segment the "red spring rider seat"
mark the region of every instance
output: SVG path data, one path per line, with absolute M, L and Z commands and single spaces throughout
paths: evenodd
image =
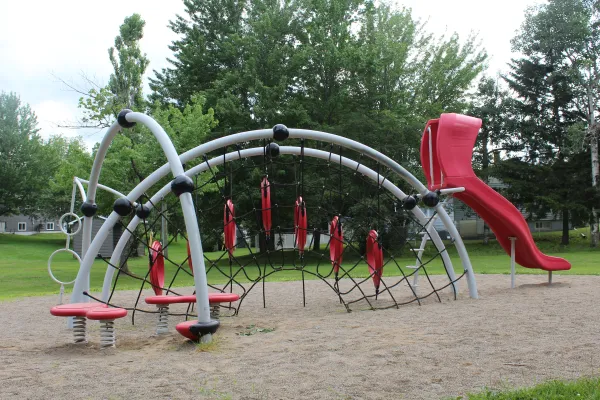
M 94 302 L 90 303 L 77 303 L 57 305 L 51 308 L 50 312 L 52 316 L 67 317 L 73 317 L 73 325 L 74 343 L 87 343 L 86 315 L 89 310 L 96 308 L 107 307 L 107 306 L 101 303 Z
M 88 319 L 100 321 L 100 330 L 101 348 L 115 347 L 116 340 L 115 336 L 114 321 L 116 319 L 125 317 L 127 314 L 127 310 L 122 308 L 114 308 L 105 307 L 101 308 L 94 308 L 88 311 L 86 315 Z
M 157 325 L 157 334 L 168 333 L 168 312 L 170 304 L 195 303 L 196 301 L 196 295 L 173 296 L 161 295 L 159 296 L 153 296 L 144 298 L 147 304 L 156 304 L 159 310 Z M 219 319 L 220 314 L 220 304 L 235 302 L 239 300 L 239 295 L 234 293 L 209 293 L 209 304 L 211 308 L 211 318 Z

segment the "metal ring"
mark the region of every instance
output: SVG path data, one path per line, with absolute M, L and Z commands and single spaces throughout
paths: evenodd
M 53 258 L 57 253 L 62 252 L 67 252 L 75 256 L 79 262 L 80 266 L 82 261 L 78 254 L 72 250 L 65 248 L 61 249 L 59 249 L 53 252 L 50 256 L 48 260 L 48 272 L 50 276 L 55 282 L 60 284 L 63 285 L 68 285 L 74 283 L 76 279 L 72 281 L 68 282 L 63 282 L 57 279 L 53 274 L 51 268 L 51 263 Z
M 59 220 L 59 229 L 65 234 L 69 236 L 73 236 L 77 234 L 80 230 L 82 225 L 81 220 L 81 218 L 74 213 L 73 212 L 69 212 L 62 215 Z M 74 232 L 70 233 L 64 230 L 63 225 L 63 219 L 68 216 L 73 216 L 77 219 L 78 227 Z

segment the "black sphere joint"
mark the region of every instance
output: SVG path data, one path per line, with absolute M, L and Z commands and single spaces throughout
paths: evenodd
M 439 197 L 437 193 L 435 192 L 430 191 L 422 197 L 422 200 L 424 204 L 428 207 L 432 208 L 436 206 L 439 202 Z
M 273 127 L 273 138 L 277 141 L 282 141 L 286 140 L 289 136 L 289 131 L 287 127 L 282 124 L 278 124 Z
M 269 143 L 265 148 L 266 155 L 272 158 L 278 157 L 280 153 L 280 149 L 278 144 L 276 143 Z
M 113 209 L 116 213 L 122 217 L 124 217 L 130 214 L 133 210 L 133 205 L 127 198 L 123 197 L 116 200 L 113 205 Z
M 117 121 L 121 127 L 126 128 L 131 128 L 136 125 L 136 123 L 127 121 L 127 120 L 125 116 L 129 113 L 134 111 L 127 109 L 122 109 L 124 110 L 120 111 L 117 117 Z
M 150 208 L 142 204 L 138 204 L 136 207 L 135 212 L 137 217 L 143 220 L 147 219 L 149 216 L 151 211 Z
M 186 175 L 179 175 L 172 181 L 171 185 L 171 189 L 174 194 L 178 197 L 184 193 L 191 193 L 194 189 L 194 184 L 192 179 Z
M 97 205 L 93 203 L 85 202 L 81 205 L 81 210 L 85 217 L 92 217 L 96 214 L 97 210 Z
M 221 323 L 217 320 L 210 320 L 210 322 L 198 322 L 190 326 L 189 329 L 191 333 L 199 337 L 203 336 L 207 334 L 214 334 L 218 329 Z
M 405 209 L 410 210 L 414 209 L 417 205 L 417 199 L 413 196 L 407 196 L 403 201 L 403 205 Z

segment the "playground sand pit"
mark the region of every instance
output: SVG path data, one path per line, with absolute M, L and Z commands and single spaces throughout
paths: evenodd
M 441 399 L 487 388 L 496 389 L 531 385 L 554 378 L 570 379 L 585 375 L 598 375 L 600 365 L 600 319 L 597 306 L 600 302 L 600 276 L 555 276 L 553 285 L 547 287 L 544 276 L 518 275 L 516 290 L 510 290 L 510 276 L 478 275 L 480 300 L 469 300 L 466 294 L 466 281 L 462 279 L 459 299 L 455 302 L 447 289 L 441 294 L 442 304 L 431 296 L 421 305 L 407 305 L 398 309 L 346 312 L 334 293 L 320 281 L 306 281 L 307 305 L 302 308 L 302 282 L 266 283 L 267 308 L 262 308 L 262 294 L 258 287 L 244 300 L 239 317 L 224 318 L 214 343 L 204 349 L 187 342 L 175 332 L 174 325 L 183 317 L 171 317 L 171 333 L 155 336 L 155 314 L 136 313 L 135 325 L 131 326 L 131 317 L 117 321 L 117 349 L 99 350 L 98 323 L 92 321 L 88 345 L 71 345 L 72 335 L 64 319 L 50 316 L 49 310 L 59 296 L 36 297 L 4 302 L 0 315 L 3 325 L 0 358 L 0 398 L 38 399 L 43 398 L 128 399 L 171 398 L 248 399 Z M 126 291 L 115 294 L 115 303 L 132 305 L 138 292 Z M 171 311 L 182 311 L 186 308 L 180 305 Z

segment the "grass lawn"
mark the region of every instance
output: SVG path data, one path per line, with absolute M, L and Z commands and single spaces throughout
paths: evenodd
M 57 249 L 64 248 L 65 236 L 61 234 L 43 234 L 28 236 L 1 234 L 0 239 L 0 299 L 58 293 L 60 286 L 51 280 L 47 271 L 47 261 L 50 254 Z M 571 231 L 571 246 L 563 247 L 559 246 L 560 236 L 559 232 L 534 236 L 542 251 L 555 256 L 564 257 L 572 263 L 573 270 L 557 274 L 600 274 L 598 259 L 600 252 L 589 248 L 589 231 Z M 465 241 L 475 272 L 486 274 L 508 274 L 510 269 L 510 259 L 495 241 L 485 246 L 479 241 Z M 56 277 L 64 281 L 69 281 L 75 278 L 78 266 L 77 262 L 68 253 L 59 253 L 54 257 L 52 268 Z M 97 291 L 101 288 L 107 266 L 106 262 L 97 259 L 92 269 L 91 278 L 92 290 Z M 322 256 L 315 252 L 306 252 L 307 270 L 314 271 L 322 258 L 320 273 L 326 273 L 330 269 L 326 254 Z M 259 274 L 247 249 L 236 250 L 235 256 L 243 263 L 249 263 L 245 270 L 249 277 L 254 278 Z M 180 241 L 169 246 L 169 257 L 178 263 L 186 258 L 185 242 Z M 129 267 L 136 274 L 144 276 L 148 268 L 147 257 L 139 257 L 130 260 Z M 282 271 L 269 276 L 268 281 L 300 280 L 301 275 L 298 271 Z M 117 286 L 121 289 L 138 289 L 141 281 L 122 275 Z M 180 272 L 174 286 L 193 286 L 193 277 Z M 224 283 L 227 279 L 214 268 L 209 273 L 208 278 L 210 283 Z M 428 272 L 434 274 L 445 273 L 439 258 L 426 267 Z M 407 255 L 396 255 L 397 263 L 402 267 L 415 263 L 414 257 Z M 460 261 L 453 246 L 448 244 L 449 254 L 454 264 L 456 272 L 460 270 Z M 368 276 L 368 270 L 365 263 L 360 263 L 352 273 L 353 276 Z M 344 256 L 344 267 L 348 268 L 360 260 L 349 253 Z M 545 274 L 545 271 L 518 267 L 517 274 Z M 170 281 L 176 269 L 173 265 L 166 264 L 166 282 Z M 298 257 L 291 252 L 285 252 L 285 265 L 291 265 L 294 258 L 297 263 Z M 271 259 L 274 265 L 282 265 L 281 252 L 277 252 Z M 207 253 L 207 258 L 216 259 L 222 253 Z M 222 259 L 218 265 L 228 268 L 229 264 L 226 259 Z M 396 269 L 391 267 L 386 270 L 391 274 Z M 586 234 L 587 238 L 580 237 L 582 232 Z M 65 290 L 70 291 L 71 286 L 67 286 Z M 312 277 L 307 273 L 307 280 Z
M 470 394 L 466 397 L 459 397 L 455 400 L 463 399 L 474 400 L 558 400 L 563 399 L 600 400 L 600 378 L 583 378 L 578 380 L 570 382 L 552 381 L 541 384 L 534 387 L 530 388 L 499 392 L 488 391 L 478 394 Z

